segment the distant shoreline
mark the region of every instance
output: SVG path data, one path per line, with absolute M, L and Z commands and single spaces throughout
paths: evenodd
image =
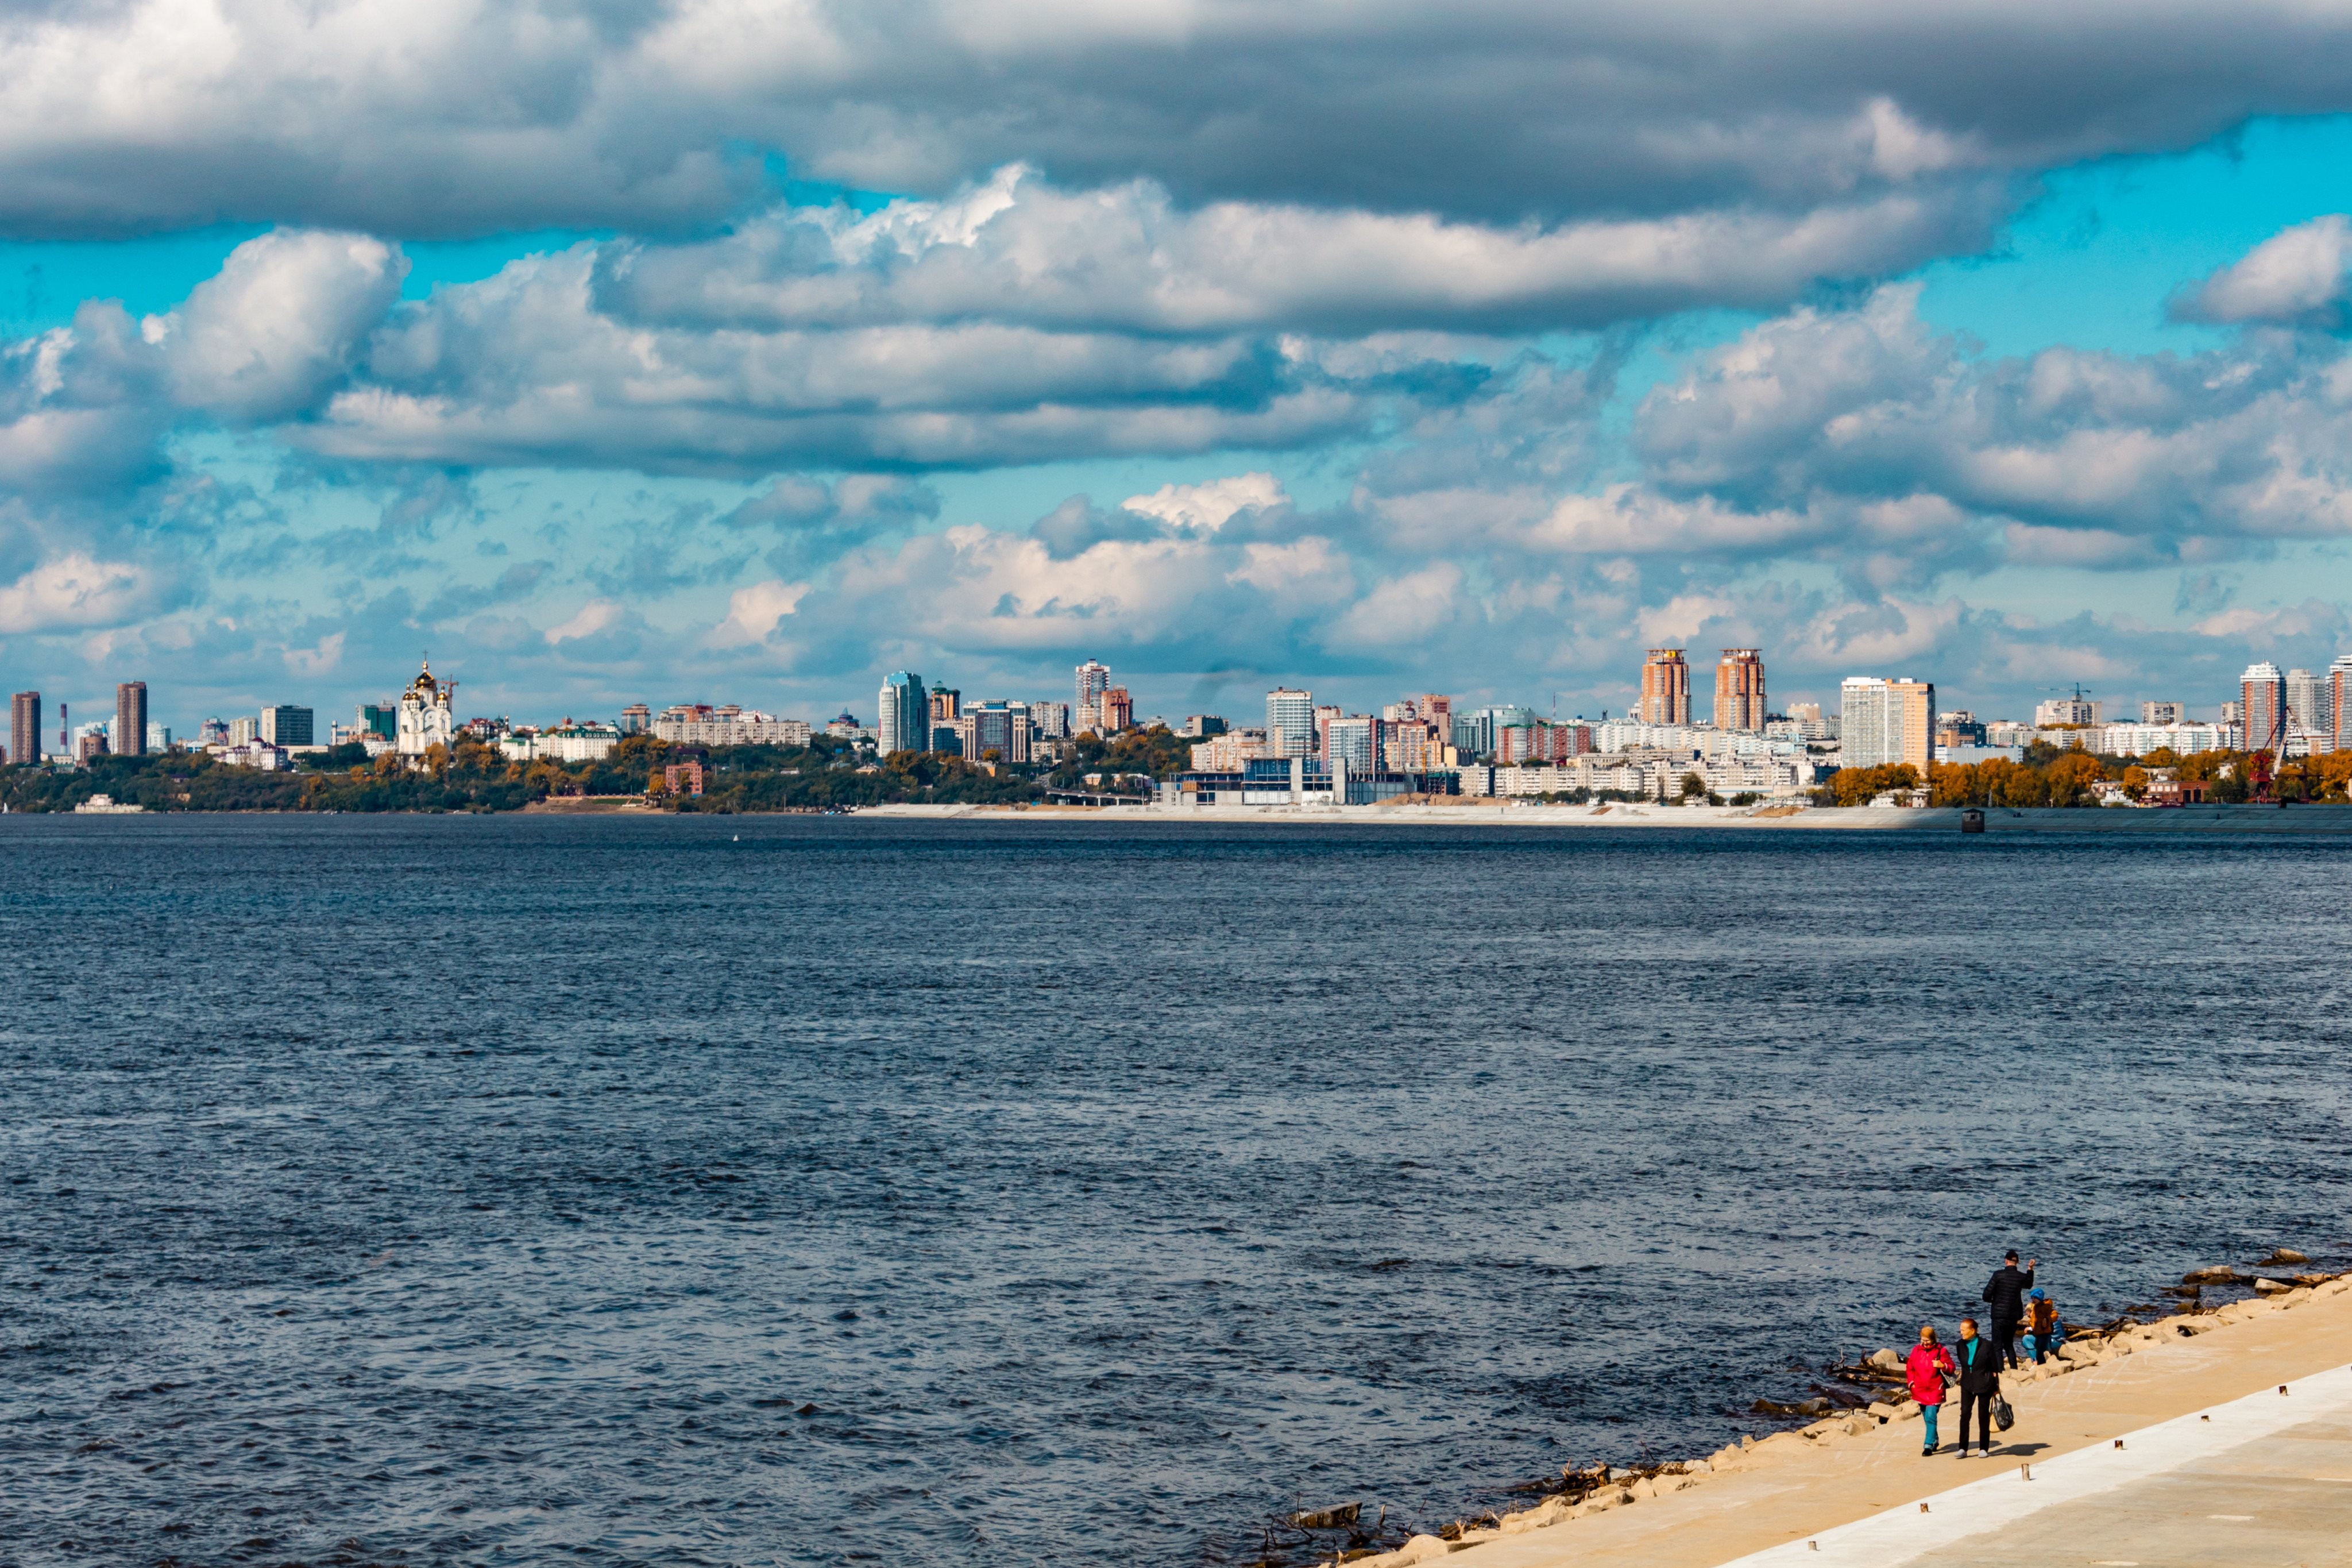
M 1091 821 L 1131 826 L 1203 825 L 1363 826 L 1467 826 L 1531 828 L 1782 830 L 1962 835 L 1960 808 L 1667 806 L 1646 803 L 1587 805 L 1549 805 L 1465 801 L 1459 805 L 1163 807 L 887 805 L 858 808 L 857 816 L 995 823 Z M 2143 808 L 1984 808 L 1986 835 L 2020 834 L 2352 836 L 2352 805 L 2296 805 L 2288 807 L 2234 805 Z
M 23 811 L 16 817 L 148 821 L 191 816 L 385 817 L 460 816 L 590 818 L 759 818 L 813 816 L 1009 826 L 1082 823 L 1129 829 L 1193 826 L 1428 828 L 1478 827 L 1525 830 L 1790 831 L 1963 837 L 1959 808 L 1665 806 L 1654 803 L 1564 806 L 1471 800 L 1456 805 L 1160 807 L 893 803 L 843 809 L 668 810 L 635 796 L 554 797 L 507 810 L 320 811 L 268 807 L 121 812 Z M 2087 835 L 2139 837 L 2352 837 L 2352 805 L 2298 805 L 2285 808 L 2244 805 L 2163 808 L 1986 808 L 1984 835 Z

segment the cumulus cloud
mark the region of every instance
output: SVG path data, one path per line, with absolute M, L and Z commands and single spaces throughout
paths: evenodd
M 2326 216 L 2282 231 L 2173 300 L 2172 314 L 2180 319 L 2217 323 L 2261 323 L 2331 328 L 2343 325 L 2352 289 L 2347 289 L 2347 266 L 2352 259 L 2352 220 L 2341 214 Z
M 1363 430 L 1396 395 L 1389 384 L 1349 384 L 1266 340 L 1150 341 L 1103 332 L 1055 332 L 992 322 L 898 324 L 817 331 L 654 328 L 601 312 L 592 290 L 593 247 L 519 261 L 483 283 L 439 289 L 431 300 L 402 309 L 372 342 L 365 375 L 334 397 L 301 440 L 337 457 L 478 464 L 542 463 L 731 474 L 824 465 L 864 468 L 977 467 L 1116 453 L 1198 451 L 1230 446 L 1283 447 Z
M 115 626 L 131 619 L 149 607 L 149 576 L 135 564 L 118 561 L 101 561 L 79 552 L 52 558 L 0 588 L 0 636 Z
M 1658 484 L 1705 497 L 1900 522 L 1900 515 L 1868 510 L 1906 501 L 1927 526 L 1914 541 L 1945 531 L 1960 517 L 2025 525 L 2008 536 L 2027 560 L 2124 564 L 2210 554 L 2218 542 L 2340 535 L 2352 530 L 2352 368 L 2338 347 L 2269 338 L 2192 356 L 2130 356 L 2054 347 L 2021 359 L 1978 359 L 1919 321 L 1913 289 L 1885 289 L 1853 311 L 1801 310 L 1760 325 L 1644 398 L 1636 416 L 1635 446 Z M 2106 535 L 2145 542 L 2118 548 Z M 2053 530 L 2084 536 L 2063 544 Z
M 161 346 L 181 404 L 236 420 L 254 422 L 286 418 L 313 407 L 323 391 L 346 373 L 361 340 L 382 321 L 409 268 L 398 248 L 365 236 L 279 230 L 236 247 L 215 276 L 196 286 L 180 310 L 142 321 L 142 336 Z
M 171 411 L 157 388 L 153 356 L 126 312 L 111 302 L 89 302 L 79 308 L 71 326 L 54 329 L 0 349 L 0 488 L 32 496 L 115 490 L 153 477 L 163 467 L 157 444 L 171 423 Z
M 1151 494 L 1130 497 L 1121 504 L 1127 511 L 1157 519 L 1180 531 L 1214 533 L 1238 514 L 1246 511 L 1260 511 L 1288 504 L 1289 499 L 1278 479 L 1267 472 L 1254 471 L 1201 483 L 1168 483 Z
M 1734 210 L 1564 225 L 1496 226 L 1414 215 L 1227 201 L 1180 211 L 1163 187 L 1146 181 L 1091 191 L 1062 191 L 1016 164 L 943 202 L 900 200 L 867 216 L 845 206 L 783 208 L 713 242 L 669 247 L 611 246 L 599 257 L 598 302 L 621 317 L 674 324 L 777 328 L 871 326 L 905 321 L 994 321 L 1063 329 L 1213 334 L 1272 329 L 1343 334 L 1427 325 L 1477 328 L 1590 327 L 1700 304 L 1783 305 L 1821 278 L 1885 275 L 1940 253 L 1979 246 L 2008 205 L 1999 186 L 1964 183 L 1789 213 Z
M 730 596 L 727 616 L 713 633 L 713 640 L 720 646 L 749 646 L 764 642 L 775 632 L 779 621 L 793 614 L 799 603 L 811 591 L 809 584 L 768 580 L 735 591 Z
M 628 606 L 612 599 L 591 599 L 563 623 L 548 629 L 543 636 L 549 647 L 593 637 L 621 623 L 628 614 Z

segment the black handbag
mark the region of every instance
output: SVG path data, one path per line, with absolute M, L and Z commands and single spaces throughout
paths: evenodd
M 1992 1420 L 1997 1429 L 2005 1433 L 2012 1427 L 2015 1419 L 2013 1408 L 1997 1391 L 1992 1397 L 1990 1406 Z

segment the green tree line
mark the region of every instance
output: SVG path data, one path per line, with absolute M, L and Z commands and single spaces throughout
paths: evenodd
M 233 766 L 197 751 L 99 757 L 83 768 L 62 770 L 38 765 L 0 767 L 0 800 L 15 812 L 68 812 L 98 794 L 152 811 L 499 812 L 565 796 L 645 796 L 667 809 L 686 812 L 823 811 L 892 803 L 1008 804 L 1041 798 L 1048 788 L 1085 788 L 1086 774 L 1168 777 L 1189 764 L 1189 745 L 1158 726 L 1109 739 L 1082 734 L 1067 746 L 1066 759 L 1051 769 L 983 764 L 944 753 L 904 752 L 865 763 L 850 742 L 819 735 L 806 747 L 686 748 L 644 735 L 627 737 L 602 760 L 569 766 L 553 761 L 517 762 L 470 737 L 432 750 L 417 768 L 391 754 L 371 760 L 357 743 L 300 756 L 294 770 L 270 773 Z M 662 776 L 667 764 L 691 760 L 704 767 L 704 794 L 668 791 Z

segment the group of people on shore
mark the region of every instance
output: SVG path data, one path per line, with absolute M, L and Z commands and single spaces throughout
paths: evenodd
M 1924 1426 L 1923 1458 L 1938 1451 L 1938 1417 L 1948 1387 L 1957 1387 L 1960 1407 L 1958 1458 L 1969 1458 L 1972 1423 L 1981 1454 L 1991 1454 L 2000 1372 L 2020 1365 L 2019 1339 L 2023 1336 L 2023 1353 L 2037 1363 L 2046 1360 L 2064 1337 L 2054 1302 L 2033 1281 L 2038 1259 L 2028 1259 L 2021 1270 L 2017 1252 L 2011 1249 L 1981 1294 L 1989 1309 L 1990 1332 L 1981 1331 L 1977 1318 L 1962 1319 L 1957 1347 L 1941 1343 L 1934 1325 L 1923 1325 L 1904 1366 L 1909 1391 L 1920 1407 Z

